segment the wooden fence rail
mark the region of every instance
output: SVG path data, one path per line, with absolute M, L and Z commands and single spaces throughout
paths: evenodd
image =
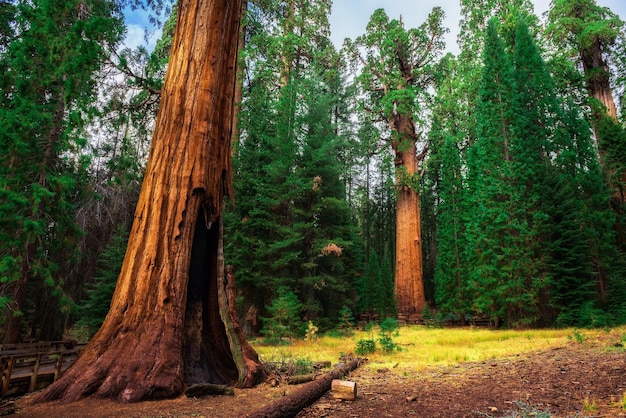
M 63 372 L 75 361 L 84 345 L 71 342 L 48 342 L 44 343 L 20 344 L 0 344 L 0 375 L 2 379 L 0 389 L 0 398 L 30 392 L 47 386 L 58 379 Z

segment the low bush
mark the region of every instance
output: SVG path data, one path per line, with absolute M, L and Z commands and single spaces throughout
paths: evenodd
M 376 341 L 371 339 L 362 339 L 358 341 L 357 342 L 355 352 L 356 355 L 360 356 L 374 353 L 377 349 L 376 345 Z

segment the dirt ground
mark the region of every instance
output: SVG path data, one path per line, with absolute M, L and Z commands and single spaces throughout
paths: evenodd
M 451 367 L 431 367 L 418 372 L 397 368 L 377 369 L 375 365 L 362 366 L 345 378 L 357 382 L 358 396 L 355 401 L 336 401 L 328 393 L 298 414 L 298 418 L 336 417 L 340 418 L 427 417 L 533 417 L 539 411 L 549 411 L 552 417 L 626 417 L 626 352 L 619 342 L 606 337 L 581 343 L 571 341 L 565 346 L 512 358 L 465 364 Z M 17 416 L 39 418 L 82 417 L 242 417 L 260 407 L 293 391 L 295 386 L 281 385 L 273 388 L 267 383 L 253 389 L 235 390 L 235 396 L 224 396 L 195 399 L 181 398 L 122 405 L 113 401 L 89 398 L 75 403 L 64 405 L 56 403 L 30 405 L 28 396 L 14 401 Z

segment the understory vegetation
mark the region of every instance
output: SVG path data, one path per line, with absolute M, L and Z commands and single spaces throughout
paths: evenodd
M 451 366 L 463 363 L 522 356 L 526 353 L 547 350 L 573 343 L 578 344 L 585 344 L 585 340 L 592 340 L 599 335 L 608 335 L 613 343 L 626 340 L 626 327 L 622 326 L 611 329 L 590 329 L 582 330 L 574 328 L 513 330 L 498 330 L 479 328 L 430 328 L 419 326 L 404 326 L 398 328 L 393 340 L 399 349 L 388 351 L 379 349 L 361 355 L 369 360 L 363 367 L 381 368 L 386 367 L 409 371 L 413 373 L 434 365 Z M 329 335 L 320 336 L 314 343 L 303 339 L 295 340 L 293 344 L 277 346 L 264 344 L 262 340 L 251 341 L 255 348 L 263 359 L 275 362 L 281 360 L 311 364 L 326 361 L 336 362 L 345 355 L 354 354 L 361 341 L 372 341 L 372 332 L 377 333 L 381 331 L 377 326 L 371 329 L 355 331 L 352 337 L 346 338 Z M 602 349 L 609 351 L 626 352 L 626 347 L 613 344 Z

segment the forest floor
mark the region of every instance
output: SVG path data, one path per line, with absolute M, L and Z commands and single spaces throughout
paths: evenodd
M 619 341 L 609 334 L 581 342 L 569 341 L 561 346 L 507 358 L 465 363 L 453 366 L 434 366 L 415 371 L 401 366 L 378 369 L 375 364 L 368 364 L 352 372 L 346 379 L 357 382 L 358 396 L 355 401 L 335 401 L 329 393 L 298 414 L 299 418 L 337 417 L 341 418 L 396 417 L 613 417 L 626 417 L 626 352 Z M 121 404 L 108 400 L 90 398 L 71 404 L 52 403 L 37 405 L 29 404 L 30 395 L 15 400 L 16 413 L 19 417 L 56 418 L 65 417 L 211 417 L 220 418 L 241 417 L 294 390 L 295 386 L 263 384 L 253 389 L 235 390 L 235 396 L 218 396 L 199 399 L 180 398 L 129 404 Z

